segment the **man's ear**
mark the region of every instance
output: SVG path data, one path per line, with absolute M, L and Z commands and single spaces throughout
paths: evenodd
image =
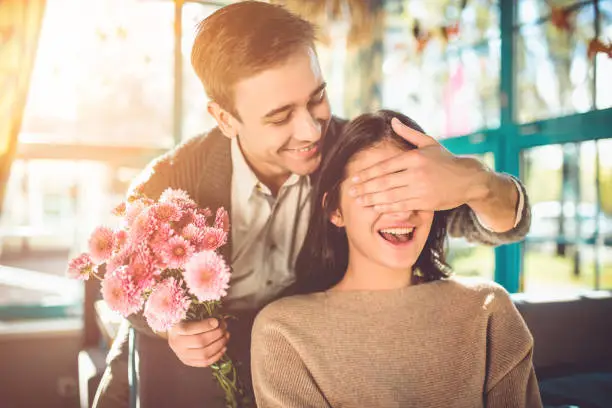
M 238 133 L 237 126 L 237 122 L 233 115 L 226 110 L 222 108 L 219 104 L 213 101 L 209 101 L 207 105 L 207 109 L 209 113 L 213 116 L 217 123 L 221 131 L 224 135 L 230 139 L 236 137 Z

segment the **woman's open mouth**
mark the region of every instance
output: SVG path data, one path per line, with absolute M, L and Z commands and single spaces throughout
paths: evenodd
M 392 244 L 397 245 L 405 244 L 411 242 L 414 236 L 415 227 L 403 227 L 401 228 L 387 228 L 379 230 L 378 233 L 384 240 Z

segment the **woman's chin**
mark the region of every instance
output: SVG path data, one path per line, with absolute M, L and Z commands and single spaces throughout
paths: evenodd
M 411 272 L 414 265 L 417 259 L 408 259 L 405 257 L 399 259 L 395 259 L 392 257 L 388 257 L 382 260 L 381 260 L 383 265 L 388 268 L 392 270 L 403 271 L 409 271 Z

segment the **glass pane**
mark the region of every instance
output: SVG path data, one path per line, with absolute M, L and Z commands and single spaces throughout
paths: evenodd
M 214 119 L 207 111 L 207 104 L 209 100 L 205 92 L 202 84 L 196 74 L 191 64 L 191 53 L 196 32 L 197 25 L 204 19 L 218 9 L 218 6 L 200 4 L 198 3 L 185 3 L 182 9 L 182 21 L 183 37 L 181 42 L 183 61 L 183 85 L 182 138 L 186 139 L 205 132 L 215 127 L 216 123 Z
M 146 2 L 135 0 L 48 0 L 20 140 L 22 142 L 49 142 L 170 146 L 172 142 L 173 64 L 173 22 L 174 6 L 172 2 Z
M 63 275 L 68 259 L 67 252 L 58 254 L 48 255 L 36 262 L 23 262 L 25 257 L 7 256 L 0 258 L 2 265 L 0 269 L 0 306 L 23 305 L 36 305 L 51 306 L 61 304 L 77 304 L 83 299 L 83 292 L 82 283 L 64 276 Z M 80 306 L 74 311 L 79 314 Z M 51 269 L 54 265 L 55 269 Z
M 524 262 L 523 291 L 530 293 L 536 293 L 540 294 L 551 293 L 559 294 L 564 293 L 571 293 L 583 290 L 593 289 L 595 285 L 593 254 L 593 246 L 569 246 L 563 254 L 559 254 L 559 246 L 552 242 L 534 244 L 527 242 L 525 246 Z
M 18 251 L 26 240 L 30 251 L 58 250 L 75 251 L 84 246 L 91 231 L 100 224 L 112 225 L 117 220 L 109 214 L 113 207 L 123 200 L 129 184 L 137 173 L 137 169 L 115 168 L 102 162 L 55 160 L 15 160 L 9 179 L 0 227 L 4 252 Z
M 597 72 L 596 83 L 596 105 L 598 109 L 603 109 L 612 107 L 612 81 L 609 79 L 612 78 L 612 58 L 607 55 L 600 53 L 596 55 Z M 610 47 L 612 43 L 612 0 L 600 1 L 599 5 L 600 17 L 600 34 L 599 39 Z
M 612 278 L 612 204 L 612 182 L 612 162 L 609 153 L 612 140 L 539 147 L 525 151 L 522 156 L 522 170 L 532 206 L 532 225 L 525 244 L 523 287 L 524 291 L 570 291 L 610 286 Z M 599 193 L 597 187 L 597 165 L 598 159 L 600 176 Z
M 599 237 L 597 241 L 598 249 L 596 256 L 599 262 L 600 284 L 600 288 L 605 289 L 612 289 L 612 153 L 612 139 L 606 139 L 597 142 L 599 153 L 599 170 L 600 201 L 601 213 L 598 218 L 598 223 Z
M 567 8 L 580 2 L 576 0 L 519 0 L 518 5 L 518 15 L 517 19 L 519 24 L 536 24 L 549 17 L 551 13 L 551 6 Z
M 592 91 L 593 71 L 587 56 L 588 45 L 595 33 L 595 12 L 592 4 L 585 4 L 569 15 L 569 22 L 574 28 L 569 31 L 558 28 L 547 17 L 542 24 L 530 24 L 521 26 L 516 34 L 517 106 L 517 120 L 522 123 L 543 119 L 588 111 L 594 108 Z M 532 16 L 531 9 L 540 10 L 542 0 L 525 0 L 521 2 L 522 15 Z M 539 19 L 537 12 L 535 17 L 524 18 L 530 21 Z
M 495 253 L 494 248 L 486 246 L 469 243 L 465 240 L 460 238 L 449 238 L 449 244 L 447 260 L 452 267 L 455 274 L 462 276 L 478 276 L 493 280 L 495 268 Z M 491 152 L 477 157 L 485 162 L 490 168 L 494 168 L 494 156 Z
M 387 11 L 383 66 L 384 76 L 382 87 L 383 106 L 408 113 L 431 134 L 440 137 L 450 137 L 469 133 L 485 128 L 496 128 L 499 124 L 499 89 L 500 51 L 498 7 L 492 7 L 487 1 L 470 1 L 462 12 L 458 8 L 458 3 L 419 1 L 410 1 Z M 415 37 L 416 26 L 428 40 L 419 42 Z

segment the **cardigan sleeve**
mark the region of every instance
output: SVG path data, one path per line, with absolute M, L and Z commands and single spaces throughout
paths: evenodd
M 492 310 L 487 329 L 487 374 L 485 388 L 485 394 L 486 408 L 538 408 L 542 406 L 538 385 L 532 361 L 533 347 L 533 338 L 524 321 L 505 290 L 500 287 L 492 292 Z
M 521 209 L 521 215 L 517 214 L 518 222 L 511 230 L 500 233 L 492 231 L 480 223 L 476 214 L 468 205 L 463 205 L 451 210 L 449 214 L 447 227 L 449 234 L 454 237 L 464 237 L 467 241 L 480 243 L 487 245 L 500 245 L 515 242 L 524 239 L 529 231 L 531 223 L 531 213 L 527 193 L 523 184 L 517 179 L 512 177 L 516 185 L 520 188 L 520 192 L 523 199 L 522 204 L 522 209 L 517 207 L 517 211 Z
M 251 365 L 253 384 L 257 407 L 262 408 L 329 408 L 330 406 L 299 354 L 283 334 L 274 318 L 268 315 L 269 308 L 258 315 L 255 321 L 252 333 L 251 354 Z

